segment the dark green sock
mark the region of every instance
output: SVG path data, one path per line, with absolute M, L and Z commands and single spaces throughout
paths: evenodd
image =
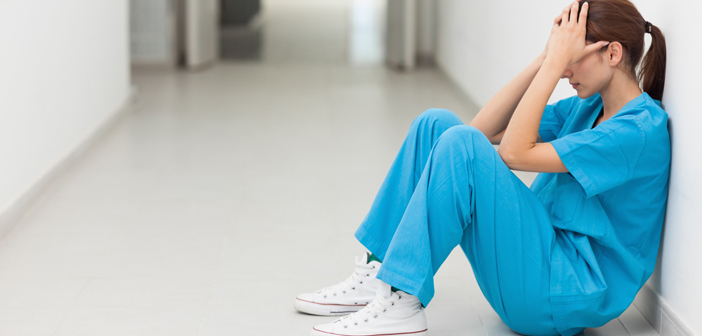
M 368 253 L 368 263 L 372 261 L 376 261 L 382 263 L 382 262 L 378 257 L 371 253 Z
M 382 262 L 378 257 L 371 253 L 368 253 L 368 262 L 375 261 L 382 263 Z M 403 291 L 400 289 L 395 287 L 391 287 L 392 292 Z

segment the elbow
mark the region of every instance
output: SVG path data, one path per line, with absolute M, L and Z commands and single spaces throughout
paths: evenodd
M 517 155 L 512 151 L 505 149 L 501 146 L 500 146 L 497 151 L 502 160 L 508 167 L 512 168 L 515 163 L 517 159 Z

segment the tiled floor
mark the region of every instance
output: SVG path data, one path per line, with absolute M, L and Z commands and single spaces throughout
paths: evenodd
M 269 3 L 271 27 L 264 36 L 263 61 L 219 64 L 208 70 L 196 73 L 153 71 L 135 73 L 134 80 L 142 94 L 130 113 L 120 121 L 47 190 L 10 234 L 0 242 L 0 335 L 307 335 L 312 326 L 331 319 L 295 313 L 291 303 L 296 294 L 341 281 L 353 271 L 353 257 L 364 251 L 351 235 L 364 216 L 413 118 L 428 107 L 443 107 L 453 110 L 467 123 L 478 110 L 438 69 L 423 69 L 411 74 L 395 73 L 377 65 L 354 66 L 347 30 L 355 2 L 324 1 L 307 11 L 289 4 Z M 465 257 L 457 249 L 436 277 L 438 294 L 427 311 L 431 335 L 515 335 L 501 322 L 480 293 Z M 621 317 L 600 328 L 585 331 L 585 335 L 657 335 L 634 307 Z M 318 35 L 303 34 L 312 23 L 331 26 Z M 366 64 L 375 52 L 369 46 L 362 59 Z M 528 183 L 534 175 L 519 174 Z M 313 46 L 318 54 L 300 46 Z

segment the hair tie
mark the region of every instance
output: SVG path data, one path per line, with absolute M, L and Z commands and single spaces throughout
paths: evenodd
M 652 28 L 653 24 L 647 21 L 645 23 L 645 33 L 649 33 L 650 35 Z

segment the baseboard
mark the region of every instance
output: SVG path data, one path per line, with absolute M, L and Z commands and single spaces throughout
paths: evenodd
M 647 283 L 638 294 L 633 303 L 641 313 L 661 336 L 695 336 L 692 332 L 667 303 L 661 295 Z
M 73 150 L 62 159 L 58 163 L 39 179 L 22 195 L 4 211 L 0 215 L 0 241 L 6 236 L 19 221 L 25 212 L 38 198 L 46 188 L 78 158 L 79 158 L 94 141 L 104 135 L 116 121 L 126 114 L 132 104 L 136 99 L 138 92 L 136 87 L 132 86 L 126 99 L 119 108 Z

